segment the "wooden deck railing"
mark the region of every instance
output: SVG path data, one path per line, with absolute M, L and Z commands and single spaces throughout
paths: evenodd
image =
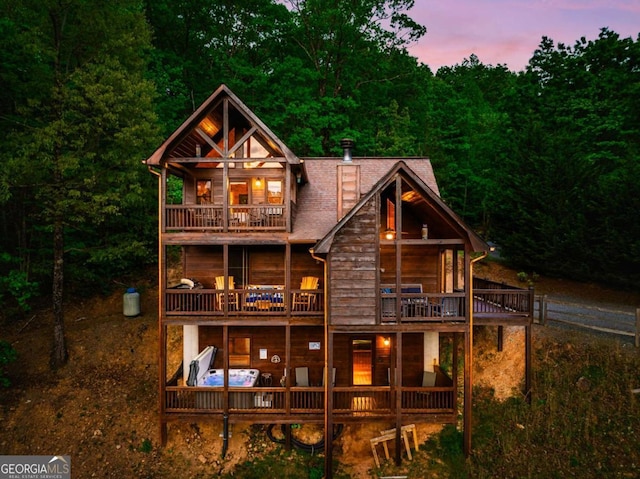
M 398 301 L 400 301 L 400 322 L 437 321 L 465 321 L 467 305 L 464 293 L 437 294 L 431 293 L 402 293 L 398 295 L 394 293 L 381 293 L 381 314 L 382 322 L 396 322 Z M 487 289 L 473 289 L 473 302 L 474 314 L 494 315 L 502 317 L 514 316 L 533 316 L 533 290 L 526 290 L 514 288 L 499 289 L 491 288 Z
M 206 204 L 194 204 L 190 205 L 165 205 L 165 231 L 219 231 L 282 231 L 286 229 L 286 209 L 284 205 L 236 205 L 228 207 L 225 221 L 224 207 Z
M 226 297 L 224 291 L 215 289 L 191 289 L 169 288 L 165 290 L 165 308 L 167 316 L 192 315 L 224 315 L 225 310 L 230 315 L 268 315 L 288 313 L 298 316 L 322 316 L 324 309 L 324 291 L 320 289 L 316 290 L 306 290 L 294 289 L 287 292 L 283 290 L 270 290 L 240 289 L 230 290 Z
M 381 313 L 383 322 L 395 322 L 397 314 L 397 301 L 400 301 L 400 317 L 402 322 L 431 321 L 441 321 L 445 319 L 449 321 L 464 321 L 466 308 L 464 293 L 454 293 L 450 294 L 442 293 L 402 293 L 399 295 L 395 293 L 381 293 Z
M 325 408 L 324 387 L 293 387 L 289 389 L 289 404 L 287 408 L 287 389 L 280 387 L 255 387 L 251 388 L 228 388 L 228 410 L 240 414 L 254 414 L 258 413 L 284 415 L 323 414 Z M 387 416 L 394 412 L 395 398 L 393 394 L 396 390 L 386 386 L 337 387 L 333 389 L 333 413 L 337 416 Z M 170 413 L 202 413 L 221 412 L 225 410 L 224 389 L 207 387 L 167 386 L 165 393 L 165 412 Z M 438 414 L 453 414 L 455 410 L 455 391 L 453 387 L 402 387 L 402 413 Z
M 508 289 L 503 290 L 491 289 L 474 289 L 474 313 L 499 313 L 502 315 L 533 315 L 533 291 Z

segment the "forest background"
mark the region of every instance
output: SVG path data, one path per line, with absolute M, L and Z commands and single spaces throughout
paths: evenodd
M 52 297 L 56 323 L 54 336 L 63 335 L 63 291 L 89 295 L 113 287 L 112 279 L 138 274 L 141 266 L 157 261 L 157 182 L 141 162 L 222 83 L 226 84 L 299 156 L 340 156 L 339 140 L 347 136 L 356 140 L 355 156 L 430 157 L 443 199 L 488 241 L 496 242 L 505 261 L 526 271 L 632 288 L 640 286 L 640 117 L 640 38 L 624 38 L 604 27 L 596 39 L 579 38 L 571 47 L 543 37 L 524 71 L 513 72 L 503 65 L 485 65 L 474 55 L 435 72 L 407 53 L 407 47 L 426 33 L 426 28 L 410 19 L 413 0 L 198 0 L 0 0 L 0 156 L 0 305 L 4 312 L 25 313 L 36 298 Z M 66 350 L 53 351 L 53 364 L 64 363 Z

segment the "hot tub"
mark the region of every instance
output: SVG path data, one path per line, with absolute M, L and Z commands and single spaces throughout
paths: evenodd
M 191 362 L 189 368 L 189 374 L 187 382 L 187 386 L 198 386 L 221 387 L 224 385 L 224 369 L 211 369 L 215 359 L 217 348 L 213 346 L 206 346 Z M 229 387 L 254 387 L 260 376 L 260 371 L 256 369 L 229 369 Z
M 254 387 L 260 375 L 259 369 L 231 369 L 228 371 L 229 377 L 229 387 Z M 224 384 L 224 369 L 211 369 L 206 372 L 198 382 L 198 386 L 222 387 Z

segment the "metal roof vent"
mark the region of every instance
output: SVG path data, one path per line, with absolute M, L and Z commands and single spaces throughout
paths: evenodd
M 354 146 L 354 140 L 352 139 L 345 138 L 340 141 L 340 145 L 343 149 L 343 162 L 346 163 L 351 163 L 352 161 L 352 150 Z

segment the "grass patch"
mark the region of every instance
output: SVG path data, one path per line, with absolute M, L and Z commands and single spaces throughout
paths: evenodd
M 573 339 L 563 343 L 550 340 L 537 344 L 533 370 L 533 394 L 531 405 L 519 398 L 496 402 L 490 391 L 476 390 L 474 400 L 473 453 L 467 469 L 470 476 L 476 478 L 500 477 L 505 478 L 543 477 L 548 478 L 581 477 L 640 477 L 640 409 L 637 398 L 630 391 L 640 386 L 640 356 L 635 349 L 616 340 L 592 338 L 577 334 Z

